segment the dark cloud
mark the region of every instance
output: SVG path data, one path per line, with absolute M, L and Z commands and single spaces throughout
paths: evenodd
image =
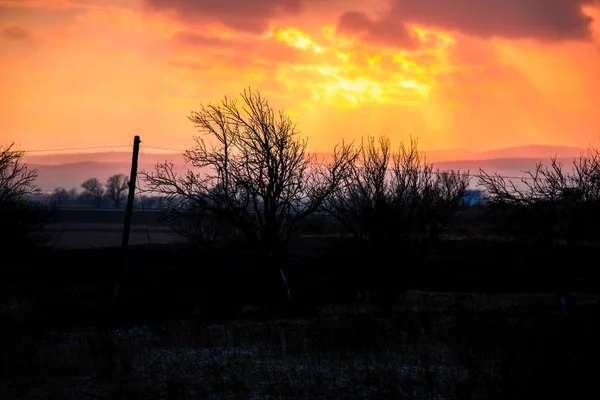
M 400 20 L 395 20 L 392 18 L 387 18 L 377 21 L 372 20 L 362 13 L 355 11 L 347 11 L 340 18 L 338 26 L 338 30 L 343 33 L 357 34 L 369 42 L 380 45 L 387 46 L 407 48 L 414 48 L 418 43 L 416 37 L 409 31 L 404 23 Z
M 590 24 L 593 20 L 580 11 L 583 5 L 600 4 L 599 0 L 427 0 L 410 1 L 406 0 L 392 0 L 391 12 L 382 19 L 372 21 L 362 14 L 355 12 L 348 12 L 342 15 L 339 21 L 340 28 L 352 31 L 362 31 L 365 36 L 372 41 L 394 42 L 398 47 L 406 47 L 407 43 L 406 23 L 415 23 L 427 26 L 458 31 L 470 35 L 485 38 L 497 37 L 512 38 L 532 38 L 547 41 L 557 41 L 569 39 L 590 39 Z
M 244 39 L 227 39 L 211 36 L 206 36 L 188 32 L 181 32 L 173 37 L 174 44 L 186 46 L 196 47 L 207 51 L 214 50 L 220 53 L 221 60 L 231 62 L 233 66 L 242 59 L 249 63 L 253 60 L 268 60 L 274 64 L 281 63 L 302 63 L 307 55 L 305 51 L 288 45 L 282 42 L 271 39 L 262 40 Z M 221 50 L 228 50 L 229 56 L 225 55 Z M 230 59 L 233 56 L 235 60 Z
M 203 47 L 223 47 L 233 43 L 233 41 L 209 36 L 200 35 L 188 32 L 181 32 L 176 34 L 173 38 L 175 42 L 187 45 Z
M 73 23 L 77 17 L 85 13 L 86 9 L 81 7 L 59 8 L 54 8 L 42 6 L 38 7 L 27 7 L 27 2 L 13 3 L 9 5 L 0 5 L 0 23 L 7 23 L 24 24 L 39 27 L 53 27 L 59 25 L 68 25 Z
M 29 39 L 31 36 L 28 30 L 18 25 L 9 25 L 0 29 L 0 36 L 6 39 L 11 40 L 22 40 Z
M 404 17 L 408 20 L 430 24 L 449 29 L 459 30 L 466 33 L 486 38 L 496 36 L 515 38 L 529 37 L 550 40 L 587 38 L 589 34 L 589 25 L 592 20 L 581 12 L 582 5 L 596 3 L 596 0 L 457 0 L 450 1 L 442 0 L 428 0 L 410 1 L 396 0 L 393 10 L 393 14 L 400 18 Z
M 191 21 L 200 20 L 207 17 L 216 18 L 226 25 L 234 29 L 254 33 L 260 33 L 266 30 L 270 19 L 280 14 L 297 14 L 303 10 L 303 0 L 297 0 L 183 0 L 144 0 L 144 4 L 148 9 L 158 11 L 174 11 L 180 18 Z

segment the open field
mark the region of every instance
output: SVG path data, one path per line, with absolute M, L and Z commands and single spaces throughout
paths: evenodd
M 461 228 L 449 235 L 463 240 L 440 240 L 422 258 L 395 248 L 388 258 L 365 259 L 355 244 L 316 225 L 291 243 L 289 262 L 282 266 L 292 294 L 291 301 L 284 292 L 280 272 L 264 268 L 263 260 L 237 249 L 215 252 L 190 248 L 156 219 L 157 213 L 134 213 L 129 252 L 120 250 L 123 211 L 63 210 L 58 223 L 47 228 L 62 234 L 55 248 L 30 255 L 27 263 L 5 265 L 0 274 L 0 399 L 283 399 L 478 399 L 581 398 L 596 390 L 595 367 L 600 350 L 600 286 L 595 266 L 589 262 L 599 253 L 597 247 L 584 247 L 565 253 L 535 244 L 500 241 L 478 236 L 484 224 L 475 209 L 461 220 Z M 571 290 L 573 304 L 569 317 L 561 314 L 555 290 Z M 391 315 L 383 314 L 377 288 L 387 290 L 392 302 Z
M 56 236 L 55 247 L 63 249 L 79 249 L 99 247 L 115 247 L 121 244 L 125 211 L 121 210 L 68 209 L 66 210 L 58 210 L 56 216 L 57 222 L 48 226 L 46 230 Z M 132 222 L 129 239 L 129 245 L 181 243 L 185 239 L 176 234 L 160 220 L 158 211 L 143 211 L 135 210 L 132 214 Z
M 48 233 L 56 234 L 55 247 L 63 249 L 79 249 L 99 247 L 111 247 L 120 246 L 122 238 L 123 224 L 93 223 L 60 223 L 52 225 L 47 228 Z M 161 226 L 153 227 L 147 227 L 146 225 L 132 224 L 129 236 L 129 245 L 182 243 L 185 239 L 171 231 L 168 227 Z
M 103 209 L 81 209 L 73 208 L 69 209 L 58 210 L 56 216 L 57 222 L 48 226 L 48 231 L 58 235 L 55 246 L 64 249 L 76 249 L 119 246 L 121 242 L 125 210 Z M 186 239 L 176 234 L 160 219 L 160 212 L 156 210 L 133 210 L 129 243 L 133 245 L 182 243 Z M 482 214 L 481 210 L 475 208 L 463 213 L 461 219 L 463 230 L 459 232 L 453 232 L 451 236 L 463 238 L 469 236 L 462 232 L 466 230 L 471 234 L 481 234 L 482 224 L 481 220 Z M 331 230 L 330 224 L 326 226 L 308 223 L 304 228 L 308 236 L 326 236 L 339 234 Z M 327 219 L 328 217 L 321 216 L 317 218 Z
M 323 308 L 320 317 L 252 322 L 251 316 L 241 320 L 218 323 L 206 323 L 191 319 L 162 322 L 97 326 L 3 329 L 0 344 L 0 398 L 21 399 L 111 399 L 115 398 L 140 399 L 154 398 L 177 399 L 405 399 L 523 399 L 556 397 L 579 398 L 595 388 L 595 364 L 600 351 L 598 314 L 599 296 L 576 296 L 578 319 L 571 321 L 560 316 L 553 295 L 512 294 L 480 295 L 409 292 L 396 317 L 384 319 L 352 314 L 360 309 Z

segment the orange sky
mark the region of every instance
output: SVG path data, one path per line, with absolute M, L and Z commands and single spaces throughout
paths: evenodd
M 599 0 L 509 0 L 485 2 L 478 0 L 216 0 L 0 0 L 0 143 L 16 142 L 21 149 L 36 149 L 129 144 L 138 132 L 146 145 L 187 149 L 195 132 L 185 115 L 202 103 L 235 94 L 249 86 L 265 93 L 276 107 L 283 107 L 294 116 L 302 133 L 310 137 L 310 148 L 324 152 L 341 140 L 385 133 L 396 142 L 417 136 L 421 149 L 469 148 L 474 150 L 533 144 L 585 146 L 600 145 L 600 9 Z

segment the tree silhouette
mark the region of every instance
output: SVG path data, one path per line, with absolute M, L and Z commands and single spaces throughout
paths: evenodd
M 21 161 L 26 152 L 13 149 L 14 144 L 0 147 L 0 204 L 11 204 L 23 200 L 25 196 L 38 193 L 39 189 L 34 185 L 37 178 L 37 170 L 31 170 Z
M 511 179 L 480 170 L 478 176 L 479 184 L 485 189 L 486 197 L 490 212 L 499 217 L 502 229 L 516 237 L 540 239 L 550 244 L 563 243 L 573 245 L 580 241 L 600 238 L 597 227 L 600 222 L 600 150 L 591 147 L 587 152 L 574 159 L 572 163 L 570 173 L 555 157 L 550 159 L 549 166 L 539 162 L 533 171 L 526 171 L 519 183 Z
M 64 203 L 63 202 L 71 200 L 75 200 L 77 197 L 77 189 L 75 188 L 68 190 L 66 188 L 60 187 L 56 187 L 52 194 L 52 200 L 58 204 Z
M 83 197 L 92 199 L 98 208 L 101 204 L 102 199 L 104 192 L 104 188 L 101 182 L 96 178 L 91 178 L 83 182 L 81 186 L 84 190 L 81 195 Z
M 423 244 L 435 237 L 444 229 L 461 208 L 460 201 L 469 183 L 468 173 L 462 173 L 458 171 L 438 171 L 419 154 L 416 141 L 412 139 L 408 148 L 403 142 L 397 152 L 392 152 L 389 139 L 382 137 L 377 140 L 370 136 L 358 149 L 358 154 L 341 183 L 325 203 L 325 209 L 338 220 L 357 238 L 365 240 L 368 246 L 387 248 L 392 244 L 396 249 L 403 244 L 413 249 L 418 244 Z
M 299 138 L 294 122 L 282 111 L 276 112 L 259 92 L 248 89 L 241 94 L 242 105 L 237 99 L 226 97 L 218 104 L 209 104 L 192 113 L 188 118 L 210 142 L 195 136 L 196 146 L 184 153 L 185 160 L 193 169 L 181 177 L 174 172 L 172 163 L 158 164 L 153 173 L 141 172 L 150 190 L 160 193 L 166 197 L 168 211 L 173 219 L 181 216 L 192 210 L 197 219 L 205 225 L 208 219 L 217 220 L 227 238 L 241 239 L 250 249 L 257 250 L 264 254 L 283 255 L 286 251 L 286 244 L 295 230 L 297 222 L 318 210 L 326 199 L 344 178 L 351 159 L 350 147 L 342 144 L 334 149 L 332 161 L 319 164 L 315 155 L 307 152 L 307 140 Z
M 369 276 L 375 280 L 366 284 L 372 287 L 383 302 L 384 312 L 389 314 L 395 292 L 400 294 L 402 286 L 407 284 L 397 278 L 403 271 L 405 280 L 412 266 L 421 262 L 430 245 L 449 224 L 462 208 L 461 200 L 469 183 L 468 173 L 453 171 L 444 172 L 437 170 L 418 153 L 416 140 L 412 140 L 407 148 L 403 142 L 396 153 L 391 150 L 390 140 L 384 137 L 377 139 L 370 137 L 358 147 L 357 155 L 350 164 L 349 171 L 325 204 L 325 209 L 343 225 L 358 242 L 365 258 L 364 264 L 369 266 Z
M 30 202 L 28 196 L 38 194 L 39 190 L 36 186 L 37 173 L 36 169 L 30 169 L 21 161 L 26 152 L 13 149 L 14 144 L 0 147 L 0 246 L 14 251 L 16 247 L 44 244 L 49 238 L 44 232 L 45 225 L 50 222 L 53 214 L 46 206 Z
M 570 172 L 555 157 L 551 158 L 549 164 L 538 163 L 533 171 L 525 171 L 519 183 L 512 179 L 480 170 L 478 176 L 480 185 L 485 188 L 487 202 L 490 215 L 497 218 L 496 229 L 516 240 L 540 242 L 544 247 L 546 253 L 551 255 L 553 262 L 550 266 L 544 265 L 544 275 L 550 276 L 564 315 L 574 312 L 569 294 L 573 271 L 572 265 L 587 265 L 587 260 L 583 263 L 575 259 L 582 248 L 600 239 L 598 227 L 600 223 L 600 150 L 592 147 L 572 161 Z
M 115 208 L 119 208 L 120 204 L 124 197 L 125 193 L 129 186 L 128 179 L 127 175 L 121 174 L 117 174 L 108 178 L 105 186 L 106 190 L 106 194 L 113 203 Z

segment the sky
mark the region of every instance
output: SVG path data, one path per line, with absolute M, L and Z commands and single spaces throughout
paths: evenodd
M 480 150 L 535 144 L 583 147 L 600 144 L 600 0 L 253 0 L 0 0 L 0 143 L 15 143 L 19 149 L 30 150 L 122 145 L 131 143 L 135 134 L 141 135 L 142 145 L 178 149 L 189 148 L 197 132 L 186 116 L 203 104 L 238 94 L 246 88 L 261 91 L 276 109 L 283 108 L 294 119 L 301 134 L 309 137 L 310 150 L 328 151 L 337 143 L 371 135 L 386 135 L 395 143 L 417 137 L 421 150 L 461 149 Z

